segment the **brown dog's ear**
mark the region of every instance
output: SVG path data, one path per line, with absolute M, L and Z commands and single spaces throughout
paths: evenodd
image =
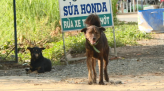
M 84 28 L 80 31 L 86 33 L 87 28 Z
M 103 27 L 99 27 L 99 30 L 103 31 L 107 30 Z

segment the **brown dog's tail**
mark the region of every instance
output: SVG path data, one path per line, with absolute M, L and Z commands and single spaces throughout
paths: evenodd
M 86 24 L 89 26 L 94 25 L 98 27 L 101 27 L 101 23 L 98 15 L 94 14 L 90 14 L 92 15 L 89 15 L 85 21 L 85 25 Z

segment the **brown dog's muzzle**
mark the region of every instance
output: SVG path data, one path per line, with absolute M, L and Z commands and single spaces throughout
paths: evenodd
M 97 39 L 94 37 L 93 40 L 94 41 Z
M 97 44 L 96 43 L 98 39 L 94 36 L 90 38 L 88 38 L 88 39 L 91 45 Z

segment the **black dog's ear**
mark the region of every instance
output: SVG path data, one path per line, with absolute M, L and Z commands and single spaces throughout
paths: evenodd
M 87 28 L 84 28 L 80 31 L 86 33 Z
M 46 48 L 41 48 L 39 49 L 44 50 Z
M 99 30 L 103 31 L 107 30 L 103 27 L 99 27 Z
M 31 50 L 33 48 L 27 47 L 28 50 Z

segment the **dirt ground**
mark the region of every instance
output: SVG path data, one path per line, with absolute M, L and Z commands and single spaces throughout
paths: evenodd
M 121 47 L 117 48 L 119 59 L 111 60 L 110 61 L 108 66 L 108 70 L 110 82 L 105 82 L 106 85 L 97 85 L 99 84 L 92 85 L 88 85 L 87 82 L 88 81 L 87 76 L 87 70 L 86 61 L 84 60 L 79 61 L 70 63 L 68 66 L 64 65 L 59 65 L 52 67 L 52 71 L 40 74 L 30 73 L 32 74 L 26 74 L 24 68 L 24 67 L 13 66 L 9 67 L 0 67 L 0 91 L 55 91 L 164 91 L 164 59 L 163 55 L 164 43 L 164 34 L 153 34 L 154 38 L 150 40 L 145 40 L 139 41 L 137 42 L 141 45 L 139 46 L 132 46 L 128 45 L 124 47 Z M 96 70 L 98 74 L 98 67 L 96 67 Z M 112 52 L 113 54 L 113 50 L 112 48 Z M 98 77 L 97 80 L 98 82 Z
M 19 76 L 10 76 L 0 77 L 0 82 L 1 80 L 0 87 L 0 91 L 163 91 L 164 89 L 164 78 L 163 80 L 164 75 L 156 75 L 148 74 L 150 75 L 134 76 L 116 76 L 109 78 L 112 80 L 121 80 L 122 82 L 122 84 L 108 84 L 103 86 L 101 85 L 87 85 L 87 80 L 84 80 L 83 83 L 69 83 L 61 81 L 59 82 L 53 79 L 37 78 L 25 76 L 17 77 Z M 86 77 L 84 78 L 75 78 L 78 80 L 82 79 L 86 79 Z

